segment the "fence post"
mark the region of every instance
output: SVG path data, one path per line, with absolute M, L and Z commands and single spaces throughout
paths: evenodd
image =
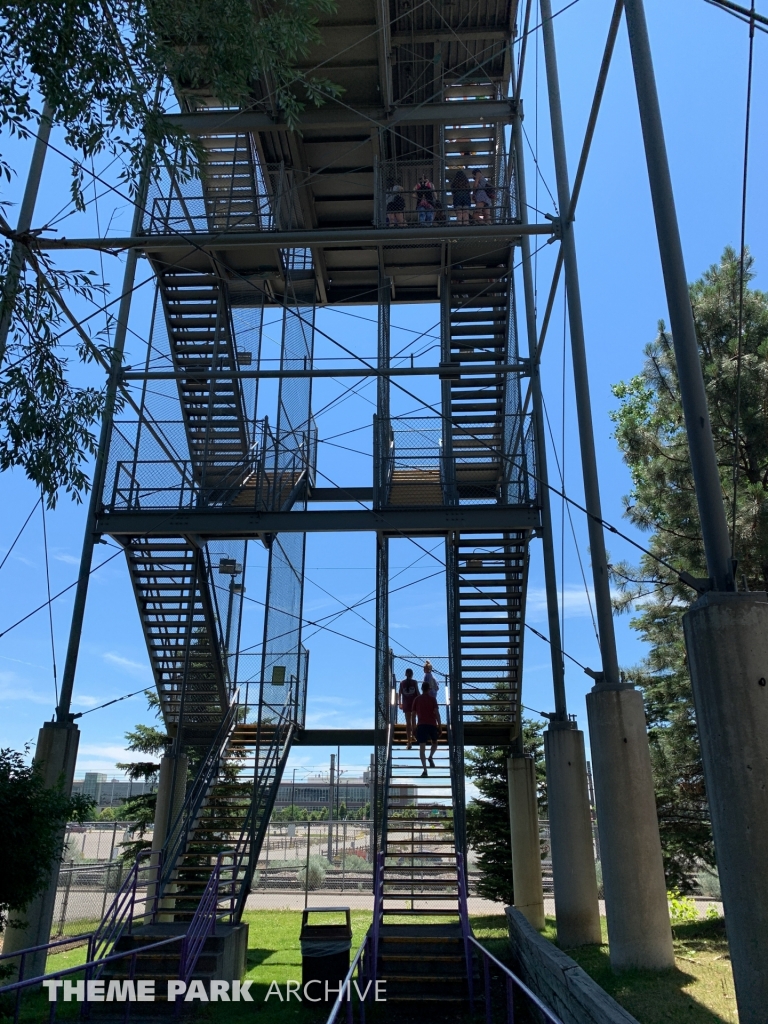
M 305 901 L 304 906 L 307 907 L 308 903 L 309 873 L 310 853 L 311 831 L 311 823 L 308 819 L 307 824 L 307 849 L 305 871 Z
M 58 937 L 64 934 L 64 929 L 73 874 L 74 862 L 72 858 L 69 863 L 69 872 L 67 876 L 67 881 L 63 898 L 57 935 Z

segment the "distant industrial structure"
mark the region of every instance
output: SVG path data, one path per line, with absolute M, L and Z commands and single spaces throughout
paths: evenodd
M 96 810 L 100 811 L 108 807 L 119 807 L 130 799 L 157 791 L 158 783 L 157 778 L 153 778 L 146 782 L 133 780 L 126 777 L 115 777 L 108 779 L 106 773 L 86 772 L 82 778 L 73 780 L 72 792 L 73 796 L 80 795 L 92 798 L 95 802 Z

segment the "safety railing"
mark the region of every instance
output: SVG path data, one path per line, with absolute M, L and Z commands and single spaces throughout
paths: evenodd
M 467 884 L 464 856 L 459 852 L 456 857 L 457 863 L 458 898 L 460 923 L 466 963 L 469 1002 L 472 1008 L 474 1002 L 473 958 L 470 944 L 471 932 L 468 913 Z
M 9 991 L 15 995 L 13 1019 L 14 1023 L 18 1021 L 22 995 L 26 989 L 25 982 L 26 967 L 29 957 L 46 951 L 46 959 L 50 952 L 61 947 L 66 947 L 68 951 L 80 945 L 90 943 L 93 933 L 89 932 L 57 939 L 44 944 L 26 948 L 9 953 L 0 954 L 0 962 L 18 960 L 19 962 L 15 972 L 17 981 L 8 985 L 0 987 L 0 994 Z
M 180 946 L 184 938 L 184 934 L 105 956 L 76 965 L 27 979 L 17 981 L 0 987 L 0 996 L 15 996 L 13 1024 L 19 1024 L 23 992 L 46 988 L 51 1006 L 44 1018 L 51 1024 L 57 1020 L 59 988 L 64 987 L 64 1001 L 74 999 L 81 1004 L 83 1017 L 89 1017 L 89 1001 L 105 1002 L 119 999 L 123 1010 L 123 1020 L 129 1020 L 134 1003 L 130 997 L 126 1000 L 124 995 L 105 996 L 102 989 L 98 996 L 89 996 L 88 988 L 98 977 L 106 966 L 124 960 L 130 960 L 129 971 L 113 982 L 122 992 L 133 990 L 135 997 L 136 965 L 139 957 L 173 946 Z M 70 976 L 82 974 L 85 978 L 69 981 Z M 142 980 L 145 985 L 152 985 L 152 981 Z M 62 941 L 50 945 L 62 945 Z M 69 984 L 69 994 L 65 989 Z M 71 1014 L 67 1014 L 68 1019 L 72 1019 Z
M 548 1024 L 563 1024 L 561 1019 L 508 967 L 491 954 L 475 937 L 469 935 L 469 947 L 482 958 L 482 967 L 486 1024 L 493 1024 L 493 989 L 491 975 L 491 965 L 502 974 L 505 1001 L 507 1024 L 514 1024 L 515 1014 L 515 992 L 517 991 L 538 1010 Z M 471 1004 L 470 1008 L 473 1013 L 474 1008 Z
M 257 724 L 257 741 L 253 785 L 253 795 L 238 839 L 233 848 L 233 883 L 238 889 L 233 901 L 233 914 L 237 920 L 243 910 L 256 868 L 258 854 L 264 839 L 289 753 L 296 725 L 293 717 L 294 709 L 289 705 L 274 719 L 267 723 L 260 720 Z M 268 737 L 266 748 L 260 743 L 263 736 Z M 270 731 L 266 732 L 263 726 L 268 726 Z
M 191 832 L 197 823 L 201 809 L 215 781 L 233 731 L 239 720 L 239 689 L 232 696 L 231 703 L 204 758 L 199 767 L 194 780 L 187 792 L 181 808 L 170 826 L 166 843 L 163 851 L 160 887 L 163 891 L 173 879 L 178 859 L 187 846 Z
M 313 421 L 303 431 L 291 431 L 276 435 L 266 418 L 258 424 L 258 439 L 244 456 L 225 461 L 219 456 L 177 460 L 174 464 L 166 459 L 143 459 L 136 450 L 132 457 L 118 460 L 110 465 L 107 477 L 110 483 L 102 498 L 107 511 L 133 511 L 153 509 L 184 510 L 205 507 L 223 507 L 232 505 L 262 511 L 287 511 L 305 490 L 314 484 L 317 453 L 317 429 Z
M 232 153 L 230 170 L 223 178 L 202 169 L 202 185 L 199 179 L 184 181 L 166 176 L 150 192 L 143 220 L 143 231 L 147 234 L 189 234 L 226 231 L 266 232 L 290 229 L 297 226 L 297 212 L 300 202 L 300 194 L 294 173 L 282 163 L 261 163 L 252 148 L 241 145 Z M 233 188 L 231 176 L 236 173 L 239 180 L 238 188 Z
M 162 860 L 162 855 L 153 855 L 148 851 L 144 851 L 139 854 L 105 914 L 89 940 L 88 961 L 94 961 L 105 955 L 107 950 L 111 949 L 122 935 L 132 933 L 135 918 L 140 917 L 143 922 L 153 921 L 156 916 Z M 140 888 L 145 888 L 146 895 L 141 912 L 137 914 L 138 896 Z
M 187 986 L 195 970 L 198 960 L 207 940 L 214 934 L 217 922 L 222 916 L 231 917 L 233 911 L 235 880 L 233 851 L 225 851 L 218 855 L 216 863 L 187 930 L 181 950 L 178 976 Z M 220 905 L 222 899 L 229 900 L 229 908 L 222 912 Z M 228 880 L 222 877 L 228 870 L 231 874 Z M 233 863 L 228 865 L 223 862 L 230 858 Z M 222 885 L 225 891 L 222 895 Z
M 486 224 L 491 225 L 516 223 L 518 218 L 514 204 L 510 203 L 504 189 L 489 180 L 484 188 L 478 188 L 471 178 L 466 189 L 456 188 L 418 187 L 408 188 L 396 182 L 388 184 L 384 189 L 382 197 L 377 203 L 377 227 L 384 228 L 422 227 L 426 229 L 447 225 L 459 229 L 463 226 Z
M 360 1024 L 365 1024 L 365 1003 L 373 988 L 375 993 L 375 965 L 372 973 L 371 964 L 373 941 L 370 927 L 351 963 L 350 967 L 342 983 L 326 1023 L 333 1024 L 339 1019 L 342 1005 L 346 1004 L 346 1024 L 354 1024 L 354 989 L 357 993 Z
M 384 881 L 384 868 L 386 852 L 389 801 L 392 767 L 392 752 L 397 713 L 397 681 L 392 671 L 391 676 L 389 710 L 389 719 L 387 731 L 385 772 L 382 803 L 381 848 L 376 854 L 374 881 L 373 934 L 372 953 L 373 957 L 372 976 L 375 980 L 377 970 L 380 928 L 382 923 L 383 913 Z

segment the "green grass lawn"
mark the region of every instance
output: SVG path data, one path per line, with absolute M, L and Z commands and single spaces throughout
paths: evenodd
M 607 944 L 567 951 L 580 966 L 642 1024 L 737 1024 L 738 1019 L 723 919 L 679 924 L 674 928 L 676 969 L 665 972 L 630 971 L 617 975 L 611 972 Z M 246 978 L 252 981 L 253 1003 L 200 1004 L 194 1019 L 201 1021 L 220 1021 L 235 1024 L 253 1020 L 255 1012 L 261 1024 L 322 1024 L 327 1018 L 329 1007 L 296 1002 L 285 1003 L 273 995 L 265 1001 L 271 981 L 277 981 L 284 996 L 286 980 L 301 981 L 300 911 L 263 911 L 246 912 L 243 919 L 250 925 Z M 501 914 L 471 917 L 475 936 L 503 963 L 510 960 L 505 916 Z M 86 946 L 80 946 L 49 957 L 48 971 L 81 963 Z M 352 953 L 356 952 L 370 924 L 371 914 L 365 911 L 352 911 Z M 22 1020 L 31 1024 L 47 1018 L 47 1003 L 36 997 L 26 1000 Z M 59 1003 L 58 1020 L 73 1020 L 77 1014 L 78 1004 Z M 369 1007 L 369 1015 L 377 1021 L 391 1018 L 384 1008 Z M 548 918 L 544 936 L 554 942 L 556 936 L 554 919 Z M 397 1020 L 404 1024 L 406 1019 L 399 1010 Z
M 642 1024 L 738 1024 L 733 980 L 724 923 L 721 919 L 680 923 L 673 928 L 676 965 L 674 970 L 659 972 L 634 970 L 615 974 L 611 970 L 607 944 L 566 951 L 585 971 Z M 556 935 L 554 919 L 548 918 L 545 936 L 554 942 Z M 603 935 L 607 941 L 605 919 L 602 919 Z

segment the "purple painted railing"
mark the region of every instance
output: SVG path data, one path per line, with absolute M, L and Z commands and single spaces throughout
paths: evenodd
M 104 956 L 123 934 L 131 935 L 135 918 L 140 916 L 145 923 L 153 922 L 156 916 L 161 872 L 161 855 L 146 851 L 139 854 L 98 926 L 91 936 L 89 944 L 88 961 L 94 961 Z M 146 886 L 146 894 L 143 911 L 137 915 L 138 891 Z
M 224 893 L 224 898 L 228 899 L 229 906 L 224 913 L 231 913 L 234 896 L 235 864 L 233 851 L 226 851 L 218 854 L 217 861 L 186 932 L 181 951 L 178 977 L 188 985 L 207 939 L 214 934 L 217 921 L 221 915 L 220 904 L 222 897 L 222 884 L 227 885 L 223 875 L 230 871 L 229 891 Z M 230 859 L 232 863 L 224 864 L 225 859 Z
M 373 926 L 371 926 L 357 951 L 338 993 L 326 1024 L 335 1024 L 339 1017 L 342 1003 L 346 1003 L 346 1024 L 354 1024 L 354 1015 L 353 984 L 356 980 L 360 1024 L 365 1024 L 365 1000 L 375 988 L 375 961 L 373 961 Z M 353 977 L 357 969 L 357 980 Z M 371 970 L 372 960 L 374 965 Z
M 457 869 L 459 913 L 462 937 L 464 947 L 467 973 L 468 993 L 470 1012 L 474 1012 L 473 967 L 473 958 L 470 944 L 471 930 L 469 922 L 467 892 L 467 883 L 464 859 L 461 853 L 456 853 Z
M 374 898 L 372 932 L 372 947 L 371 952 L 372 962 L 370 975 L 374 982 L 377 976 L 380 927 L 382 922 L 383 911 L 384 865 L 385 853 L 381 850 L 376 856 L 374 876 Z
M 516 976 L 512 970 L 496 958 L 480 943 L 474 937 L 469 935 L 469 945 L 479 951 L 483 961 L 483 971 L 485 994 L 485 1012 L 486 1024 L 493 1024 L 491 980 L 490 969 L 492 964 L 501 971 L 504 978 L 507 1016 L 507 1024 L 514 1024 L 514 993 L 517 988 L 543 1015 L 548 1024 L 563 1024 L 562 1020 L 548 1007 L 541 1000 L 523 981 Z

